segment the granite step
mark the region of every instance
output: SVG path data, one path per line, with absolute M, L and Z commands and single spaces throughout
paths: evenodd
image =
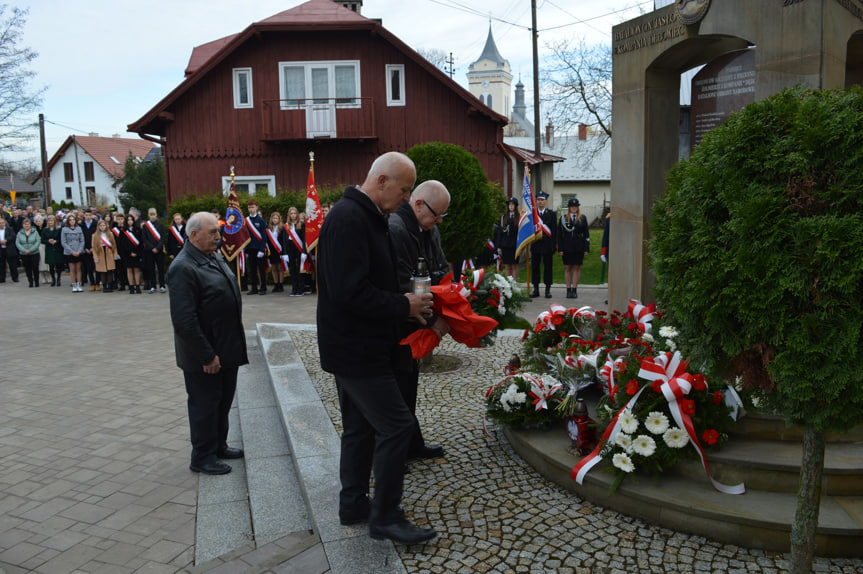
M 233 470 L 227 475 L 217 476 L 199 475 L 195 563 L 199 565 L 224 556 L 238 557 L 274 542 L 289 538 L 296 533 L 309 533 L 311 525 L 277 407 L 270 384 L 267 368 L 254 331 L 246 331 L 250 364 L 240 368 L 236 395 L 230 418 L 229 445 L 244 448 L 246 458 L 228 461 Z
M 801 443 L 785 440 L 766 440 L 735 436 L 721 450 L 708 453 L 708 464 L 714 478 L 726 484 L 746 483 L 748 489 L 790 493 L 797 493 L 803 451 Z M 826 444 L 824 469 L 822 480 L 822 492 L 829 495 L 850 496 L 863 496 L 863 443 L 841 442 L 831 442 Z M 686 460 L 676 466 L 676 472 L 691 479 L 699 479 L 705 475 L 703 468 L 698 461 Z
M 704 536 L 716 540 L 752 548 L 785 552 L 789 550 L 790 529 L 796 507 L 796 494 L 792 492 L 774 492 L 755 488 L 749 483 L 744 495 L 726 495 L 715 490 L 702 470 L 700 475 L 691 477 L 667 473 L 656 479 L 650 476 L 630 476 L 614 494 L 609 493 L 615 474 L 603 471 L 609 464 L 604 462 L 594 468 L 580 485 L 570 478 L 570 471 L 579 459 L 568 451 L 571 442 L 562 427 L 547 431 L 502 429 L 515 451 L 545 477 L 596 504 L 676 530 Z M 827 495 L 822 497 L 816 541 L 816 554 L 824 556 L 861 557 L 863 553 L 863 496 Z

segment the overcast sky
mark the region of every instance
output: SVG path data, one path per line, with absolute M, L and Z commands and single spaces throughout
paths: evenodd
M 137 120 L 180 83 L 193 47 L 239 32 L 250 24 L 301 4 L 301 0 L 258 0 L 251 2 L 232 0 L 88 0 L 81 2 L 54 0 L 12 1 L 13 5 L 30 10 L 24 33 L 24 44 L 40 54 L 31 67 L 37 74 L 35 86 L 47 86 L 41 111 L 45 115 L 47 148 L 49 159 L 69 135 L 96 132 L 103 136 L 136 137 L 125 130 L 127 125 Z M 528 89 L 532 87 L 531 24 L 531 0 L 364 0 L 363 16 L 382 19 L 385 27 L 414 49 L 436 49 L 453 54 L 456 69 L 454 79 L 465 86 L 467 66 L 478 58 L 485 43 L 490 19 L 496 43 L 502 55 L 509 60 L 515 80 L 520 76 Z M 537 0 L 540 58 L 548 54 L 547 43 L 562 39 L 585 40 L 589 43 L 611 44 L 611 26 L 653 9 L 653 0 Z M 37 137 L 28 153 L 5 156 L 12 161 L 39 157 Z

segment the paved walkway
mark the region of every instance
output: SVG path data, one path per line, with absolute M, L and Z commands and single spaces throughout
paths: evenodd
M 33 289 L 6 282 L 0 290 L 0 448 L 0 572 L 76 573 L 189 572 L 325 572 L 326 561 L 315 533 L 289 535 L 254 550 L 246 548 L 203 565 L 194 566 L 199 477 L 188 470 L 188 431 L 182 375 L 175 365 L 166 294 L 72 293 L 70 287 Z M 430 472 L 411 472 L 405 497 L 416 520 L 433 524 L 445 535 L 426 548 L 398 547 L 399 554 L 408 572 L 549 572 L 591 572 L 677 571 L 782 572 L 783 557 L 714 544 L 702 538 L 683 536 L 586 504 L 539 478 L 502 443 L 491 449 L 492 458 L 472 458 L 469 452 L 448 461 L 424 463 Z M 273 294 L 245 297 L 244 318 L 248 329 L 259 323 L 314 323 L 315 297 L 294 298 Z M 451 454 L 460 441 L 475 448 L 478 420 L 441 417 L 440 426 L 430 426 L 430 438 L 444 442 Z M 423 398 L 424 418 L 436 420 L 459 395 L 458 377 L 450 377 Z M 501 361 L 485 352 L 467 359 L 467 367 L 484 372 L 465 376 L 481 386 Z M 605 290 L 582 287 L 577 304 L 604 308 Z M 817 572 L 856 572 L 860 562 L 818 561 Z M 303 359 L 312 362 L 316 352 L 312 336 L 297 345 Z M 548 307 L 549 300 L 539 299 L 529 304 L 524 316 L 532 317 Z M 310 375 L 317 384 L 327 376 L 310 366 Z M 564 496 L 571 502 L 565 512 L 555 503 Z M 555 300 L 564 304 L 563 288 L 554 288 Z M 322 399 L 329 410 L 334 402 L 322 389 Z M 572 542 L 563 538 L 574 529 L 580 533 Z M 432 502 L 426 506 L 415 504 L 423 496 Z M 502 357 L 512 350 L 501 344 Z M 636 562 L 645 569 L 626 567 Z

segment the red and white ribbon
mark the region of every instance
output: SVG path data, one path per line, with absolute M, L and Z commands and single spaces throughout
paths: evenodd
M 628 308 L 636 322 L 640 331 L 644 333 L 650 333 L 651 325 L 650 323 L 654 317 L 655 307 L 655 302 L 645 306 L 639 301 L 631 298 L 628 305 Z
M 553 385 L 547 385 L 541 377 L 534 378 L 523 374 L 523 378 L 527 379 L 531 386 L 531 389 L 528 394 L 534 399 L 533 402 L 537 411 L 550 408 L 546 402 L 553 397 L 554 393 L 562 388 L 562 384 L 559 382 Z
M 463 262 L 462 271 L 463 274 L 468 273 L 466 272 L 471 271 L 475 270 L 475 266 L 472 260 L 473 259 L 468 259 Z
M 133 234 L 128 230 L 124 230 L 124 233 L 131 243 L 135 246 L 139 246 L 140 242 L 134 234 Z
M 535 332 L 540 332 L 547 329 L 550 330 L 556 330 L 557 325 L 561 324 L 567 313 L 567 309 L 559 304 L 552 304 L 549 311 L 544 311 L 538 315 L 535 325 Z
M 624 361 L 623 355 L 614 359 L 609 354 L 604 365 L 600 370 L 599 377 L 606 382 L 610 401 L 614 404 L 615 403 L 614 394 L 614 371 L 620 372 L 620 366 Z
M 304 244 L 297 231 L 295 227 L 288 227 L 286 223 L 286 228 L 288 232 L 290 238 L 293 243 L 298 251 L 302 252 L 304 249 Z
M 108 237 L 105 233 L 102 233 L 100 237 L 102 245 L 106 248 L 113 248 L 113 246 Z
M 267 230 L 268 237 L 272 246 L 274 247 L 278 255 L 281 256 L 283 250 L 281 244 L 278 239 L 278 234 L 271 229 L 269 227 Z
M 280 258 L 281 266 L 282 270 L 286 272 L 288 271 L 289 257 L 288 255 L 281 255 Z
M 699 442 L 691 417 L 682 410 L 681 400 L 692 389 L 691 376 L 685 370 L 688 362 L 681 360 L 679 352 L 675 352 L 673 356 L 667 352 L 654 359 L 645 359 L 639 372 L 639 377 L 654 381 L 661 381 L 661 392 L 668 402 L 672 416 L 679 427 L 686 431 L 701 460 L 705 472 L 716 490 L 728 494 L 741 494 L 745 492 L 745 487 L 743 483 L 731 486 L 721 484 L 710 476 L 705 454 Z

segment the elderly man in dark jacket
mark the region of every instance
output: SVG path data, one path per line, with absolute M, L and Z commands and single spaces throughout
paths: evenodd
M 212 214 L 202 212 L 191 215 L 187 225 L 188 240 L 169 269 L 167 279 L 170 290 L 170 311 L 173 324 L 177 365 L 183 370 L 187 392 L 192 448 L 190 470 L 207 474 L 227 474 L 232 468 L 218 459 L 243 458 L 242 449 L 227 447 L 228 417 L 236 387 L 238 368 L 248 362 L 242 315 L 241 296 L 236 279 L 217 250 L 221 239 L 218 221 Z
M 400 292 L 408 292 L 411 288 L 411 279 L 419 257 L 424 258 L 427 263 L 432 285 L 437 285 L 449 271 L 449 265 L 443 252 L 437 224 L 443 221 L 450 203 L 450 193 L 440 181 L 429 180 L 416 187 L 409 200 L 401 205 L 397 212 L 389 216 L 390 233 L 396 256 Z M 430 459 L 444 456 L 443 446 L 426 443 L 415 413 L 417 400 L 419 371 L 418 362 L 413 359 L 410 347 L 401 344 L 396 352 L 394 368 L 400 390 L 413 416 L 414 430 L 410 439 L 408 458 Z M 445 320 L 437 317 L 432 328 L 440 337 L 450 329 Z
M 407 294 L 400 292 L 388 229 L 386 214 L 395 212 L 408 197 L 417 176 L 413 162 L 403 154 L 390 152 L 375 160 L 362 186 L 349 186 L 325 219 L 318 242 L 318 297 L 317 312 L 318 342 L 322 368 L 335 376 L 342 416 L 343 433 L 341 438 L 339 516 L 342 525 L 358 524 L 368 520 L 370 537 L 408 544 L 427 542 L 437 534 L 433 529 L 419 528 L 408 521 L 400 507 L 408 442 L 404 439 L 414 429 L 412 416 L 399 391 L 393 369 L 393 358 L 405 324 L 410 317 L 425 325 L 422 314 L 431 310 L 432 296 Z M 371 504 L 368 498 L 370 473 L 374 470 L 375 496 Z

